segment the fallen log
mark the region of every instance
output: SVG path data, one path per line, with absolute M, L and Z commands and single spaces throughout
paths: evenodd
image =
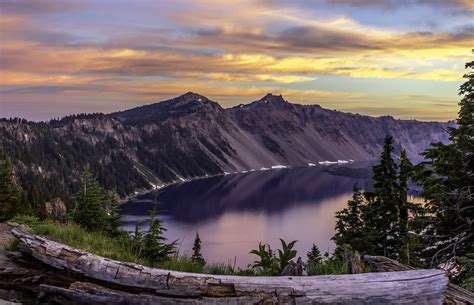
M 417 270 L 413 267 L 404 265 L 399 262 L 383 256 L 371 256 L 367 255 L 363 258 L 370 266 L 374 272 L 381 272 L 402 271 Z M 460 305 L 465 305 L 474 304 L 474 293 L 460 287 L 451 283 L 448 283 L 445 294 L 445 298 L 442 304 L 449 305 L 453 304 Z
M 183 299 L 169 298 L 160 296 L 144 294 L 133 294 L 126 292 L 110 289 L 94 284 L 82 282 L 74 282 L 69 289 L 41 284 L 40 289 L 44 295 L 45 299 L 52 303 L 56 303 L 68 305 L 78 305 L 101 304 L 114 305 L 131 304 L 135 305 L 140 304 L 174 304 L 178 305 L 201 304 L 222 304 L 223 299 L 207 297 L 196 299 Z M 263 301 L 267 304 L 275 303 L 279 302 L 283 304 L 282 300 L 276 297 L 272 300 L 267 299 L 263 300 L 260 297 L 237 297 L 233 298 L 225 298 L 225 304 L 259 304 Z
M 56 301 L 64 300 L 63 304 L 76 297 L 90 303 L 105 304 L 103 300 L 116 300 L 117 304 L 139 304 L 166 303 L 198 304 L 217 303 L 222 304 L 277 303 L 360 304 L 413 304 L 442 304 L 443 296 L 448 280 L 444 272 L 439 270 L 415 270 L 395 272 L 342 275 L 287 277 L 289 276 L 266 277 L 223 276 L 178 272 L 148 267 L 109 259 L 79 250 L 14 228 L 11 232 L 21 241 L 21 251 L 54 268 L 77 274 L 87 282 L 91 279 L 100 286 L 86 286 L 90 284 L 72 284 L 68 288 L 45 285 L 40 286 L 42 292 L 49 297 L 63 296 Z

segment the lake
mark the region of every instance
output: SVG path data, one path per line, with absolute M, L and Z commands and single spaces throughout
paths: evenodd
M 197 229 L 202 239 L 202 252 L 208 263 L 229 262 L 241 267 L 253 262 L 256 257 L 248 252 L 257 247 L 259 242 L 269 243 L 273 249 L 280 247 L 279 237 L 288 241 L 298 240 L 295 247 L 302 258 L 306 260 L 306 253 L 314 243 L 319 247 L 322 253 L 333 250 L 334 245 L 330 238 L 334 235 L 335 213 L 345 207 L 352 194 L 352 186 L 356 183 L 365 188 L 368 184 L 367 176 L 348 174 L 348 167 L 357 167 L 356 163 L 348 166 L 320 166 L 269 170 L 210 177 L 171 185 L 161 190 L 158 197 L 159 216 L 168 230 L 165 235 L 170 240 L 179 240 L 180 252 L 190 254 Z M 148 212 L 153 206 L 153 193 L 138 196 L 121 206 L 125 230 L 134 231 L 136 221 L 149 219 Z M 328 169 L 336 171 L 337 175 L 328 173 Z M 140 226 L 146 229 L 146 222 Z

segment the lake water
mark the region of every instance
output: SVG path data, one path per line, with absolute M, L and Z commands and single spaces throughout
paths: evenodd
M 202 252 L 208 263 L 229 262 L 238 266 L 246 266 L 257 258 L 248 251 L 257 247 L 259 242 L 269 243 L 274 249 L 280 246 L 279 238 L 289 241 L 298 240 L 295 247 L 298 251 L 298 255 L 306 259 L 306 253 L 314 242 L 319 247 L 322 253 L 333 250 L 334 245 L 330 238 L 334 235 L 335 213 L 345 207 L 352 194 L 352 187 L 357 182 L 362 188 L 368 184 L 368 179 L 334 175 L 323 170 L 338 166 L 317 166 L 311 167 L 249 172 L 244 174 L 234 174 L 213 177 L 175 184 L 161 190 L 158 199 L 160 211 L 158 217 L 164 221 L 164 225 L 168 230 L 165 235 L 170 240 L 179 239 L 181 253 L 190 253 L 197 229 L 202 239 Z M 125 229 L 133 231 L 137 220 L 149 219 L 147 212 L 153 207 L 153 194 L 146 194 L 138 197 L 121 206 Z M 148 224 L 142 223 L 144 230 Z

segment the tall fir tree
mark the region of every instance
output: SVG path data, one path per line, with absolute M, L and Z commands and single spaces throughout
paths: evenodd
M 402 263 L 409 264 L 410 258 L 410 247 L 408 231 L 409 214 L 408 191 L 408 184 L 413 172 L 413 166 L 408 158 L 405 150 L 402 150 L 400 157 L 399 174 L 398 178 L 399 184 L 399 198 L 398 202 L 399 216 L 399 239 L 398 252 L 401 254 L 399 259 Z
M 20 203 L 21 199 L 21 193 L 19 188 L 16 182 L 15 176 L 11 164 L 7 161 L 3 159 L 0 163 L 0 220 L 6 220 L 14 216 L 19 213 L 18 207 Z
M 119 199 L 118 194 L 114 191 L 110 191 L 105 193 L 105 206 L 104 206 L 106 214 L 106 230 L 109 234 L 113 236 L 120 235 L 126 233 L 121 227 L 122 222 L 121 220 L 121 216 L 118 211 L 119 209 Z
M 74 195 L 75 205 L 72 216 L 74 221 L 83 227 L 89 230 L 107 230 L 107 214 L 105 206 L 108 199 L 104 191 L 90 171 L 88 166 L 85 166 L 81 178 L 81 189 Z
M 197 264 L 204 266 L 206 263 L 206 262 L 202 255 L 201 250 L 201 240 L 198 231 L 196 231 L 196 234 L 192 250 L 193 250 L 193 254 L 191 258 L 192 261 Z
M 149 227 L 148 231 L 144 233 L 143 238 L 143 247 L 142 252 L 143 256 L 150 260 L 154 264 L 158 264 L 169 259 L 176 251 L 176 246 L 177 240 L 170 243 L 166 243 L 167 239 L 164 234 L 167 230 L 163 225 L 162 221 L 156 217 L 156 209 L 154 208 L 151 213 L 151 217 L 149 221 Z
M 335 236 L 332 238 L 336 244 L 336 248 L 335 252 L 337 256 L 342 253 L 342 249 L 348 245 L 353 249 L 364 253 L 367 249 L 366 240 L 364 239 L 363 228 L 362 212 L 365 201 L 364 196 L 360 188 L 355 184 L 353 190 L 353 194 L 352 199 L 348 201 L 348 207 L 336 213 L 336 219 L 337 219 L 335 228 L 336 232 Z
M 141 244 L 142 248 L 141 252 L 143 256 L 149 260 L 154 264 L 158 264 L 169 259 L 172 255 L 176 253 L 176 248 L 177 240 L 167 244 L 167 238 L 163 235 L 167 230 L 164 226 L 162 221 L 156 217 L 157 212 L 158 200 L 158 193 L 155 193 L 154 196 L 153 209 L 150 211 L 149 230 L 142 235 L 142 240 Z
M 429 211 L 424 236 L 427 247 L 425 253 L 431 266 L 451 267 L 456 272 L 458 281 L 465 282 L 474 282 L 474 233 L 473 228 L 474 216 L 474 84 L 474 60 L 465 64 L 468 71 L 463 77 L 467 80 L 460 86 L 459 93 L 462 97 L 459 104 L 460 108 L 457 120 L 457 126 L 448 129 L 450 144 L 436 143 L 422 154 L 428 161 L 424 162 L 420 179 L 423 186 L 423 197 L 426 198 Z
M 313 244 L 311 248 L 307 253 L 307 265 L 314 265 L 318 264 L 322 262 L 322 258 L 321 253 L 318 247 L 314 244 Z
M 393 150 L 393 138 L 389 135 L 387 135 L 384 142 L 384 146 L 380 158 L 380 164 L 373 166 L 373 191 L 366 196 L 370 199 L 365 210 L 364 221 L 365 219 L 365 235 L 369 240 L 375 249 L 373 254 L 381 255 L 393 258 L 397 258 L 398 223 L 399 211 L 398 209 L 399 195 L 398 191 L 399 187 L 397 179 L 397 166 L 395 161 L 392 156 Z

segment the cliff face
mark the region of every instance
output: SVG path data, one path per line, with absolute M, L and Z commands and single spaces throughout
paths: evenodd
M 393 135 L 397 151 L 406 149 L 410 158 L 414 159 L 433 142 L 444 142 L 448 141 L 445 131 L 447 124 L 443 123 L 396 120 L 391 117 L 384 117 L 376 118 L 324 109 L 316 105 L 307 105 L 291 104 L 285 101 L 281 96 L 268 95 L 259 101 L 233 108 L 228 110 L 232 117 L 243 129 L 257 137 L 271 151 L 273 146 L 275 151 L 280 153 L 283 162 L 297 165 L 315 161 L 344 159 L 367 160 L 377 158 L 382 146 L 383 140 L 387 134 Z
M 73 116 L 47 123 L 36 123 L 18 120 L 0 120 L 0 133 L 3 139 L 3 153 L 11 158 L 21 179 L 30 176 L 51 180 L 62 193 L 73 189 L 82 166 L 88 163 L 98 176 L 101 183 L 108 188 L 116 188 L 123 196 L 138 189 L 178 179 L 268 167 L 279 164 L 293 166 L 300 166 L 327 160 L 350 159 L 358 161 L 375 159 L 381 149 L 384 138 L 388 132 L 394 137 L 396 150 L 406 149 L 410 157 L 414 159 L 433 142 L 447 142 L 446 123 L 397 120 L 390 117 L 377 118 L 324 109 L 317 105 L 290 104 L 281 97 L 269 94 L 258 101 L 225 110 L 217 103 L 201 95 L 190 92 L 174 99 L 107 115 L 99 114 Z

